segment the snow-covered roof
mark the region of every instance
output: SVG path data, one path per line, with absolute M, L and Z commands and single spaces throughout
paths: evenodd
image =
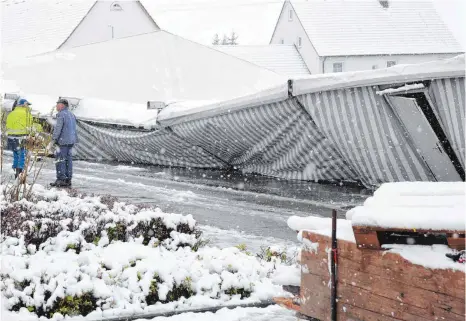
M 259 66 L 272 70 L 277 73 L 290 76 L 307 75 L 311 74 L 302 57 L 294 45 L 275 45 L 253 46 L 218 45 L 213 47 L 213 48 L 234 56 L 244 60 L 249 61 Z
M 33 55 L 55 50 L 64 42 L 87 14 L 94 4 L 95 0 L 2 0 L 1 6 L 2 26 L 2 31 L 1 44 L 3 59 L 8 59 L 14 56 L 22 56 Z
M 372 86 L 397 83 L 406 83 L 429 80 L 444 78 L 465 77 L 465 54 L 451 58 L 417 64 L 402 64 L 383 69 L 336 73 L 312 75 L 293 79 L 293 95 L 298 95 L 337 89 L 366 86 Z
M 165 1 L 161 0 L 139 0 L 157 24 L 162 29 L 181 36 L 187 39 L 206 45 L 211 45 L 215 34 L 222 38 L 224 34 L 228 37 L 233 30 L 238 36 L 237 42 L 242 45 L 264 45 L 269 43 L 271 37 L 282 6 L 281 1 L 259 0 L 218 0 L 214 1 L 192 0 Z
M 417 54 L 440 53 L 459 53 L 464 52 L 436 11 L 431 0 L 388 0 L 388 8 L 384 8 L 378 0 L 355 1 L 349 0 L 321 0 L 305 1 L 297 0 L 291 2 L 299 20 L 316 50 L 320 56 L 372 55 L 387 54 Z
M 163 31 L 151 33 L 73 48 L 61 49 L 55 52 L 3 64 L 4 79 L 14 81 L 24 94 L 38 94 L 52 96 L 64 96 L 82 98 L 94 98 L 134 103 L 144 103 L 150 100 L 169 102 L 200 100 L 222 100 L 250 94 L 283 83 L 287 78 L 245 61 Z

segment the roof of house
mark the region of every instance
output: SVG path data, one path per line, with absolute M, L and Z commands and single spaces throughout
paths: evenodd
M 41 94 L 51 96 L 65 96 L 83 98 L 92 98 L 139 103 L 151 100 L 170 102 L 201 100 L 221 100 L 250 94 L 283 83 L 287 78 L 251 63 L 163 31 L 151 33 L 76 47 L 57 50 L 53 52 L 3 64 L 3 78 L 8 81 L 15 82 L 20 91 L 26 94 Z
M 213 46 L 213 48 L 236 57 L 253 63 L 261 67 L 269 69 L 279 74 L 290 76 L 308 75 L 311 74 L 302 57 L 294 45 L 275 45 L 253 46 L 244 46 L 238 45 L 234 46 L 230 45 L 220 45 L 218 46 Z
M 20 56 L 33 55 L 55 50 L 65 41 L 90 10 L 96 1 L 92 0 L 55 0 L 51 1 L 43 0 L 2 0 L 2 31 L 1 44 L 3 59 L 7 60 L 11 57 Z
M 281 9 L 282 3 L 276 0 L 218 0 L 214 1 L 192 0 L 165 1 L 161 0 L 139 0 L 160 28 L 196 42 L 207 45 L 211 44 L 216 33 L 222 39 L 224 34 L 228 37 L 233 30 L 238 36 L 238 43 L 242 45 L 265 45 L 269 43 L 272 34 Z
M 428 0 L 388 0 L 388 8 L 384 8 L 379 0 L 356 1 L 352 0 L 324 0 L 302 1 L 295 0 L 291 3 L 301 23 L 313 45 L 320 56 L 365 55 L 396 54 L 460 53 L 464 52 L 438 14 L 432 2 Z
M 227 1 L 214 3 L 198 2 L 193 0 L 164 2 L 163 0 L 141 0 L 140 2 L 152 18 L 161 28 L 170 32 L 205 45 L 210 45 L 216 33 L 221 39 L 224 34 L 228 36 L 233 30 L 238 36 L 238 43 L 243 44 L 268 44 L 270 38 L 281 7 L 281 3 L 264 0 L 257 0 L 253 2 L 245 0 L 238 0 L 234 3 Z M 84 18 L 96 2 L 95 0 L 1 0 L 2 29 L 1 46 L 3 59 L 8 60 L 13 57 L 34 55 L 55 50 L 65 41 Z

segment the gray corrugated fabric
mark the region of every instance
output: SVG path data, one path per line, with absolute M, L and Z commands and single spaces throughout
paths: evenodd
M 282 102 L 269 104 L 208 118 L 195 120 L 172 126 L 171 131 L 165 130 L 148 132 L 133 130 L 111 128 L 101 125 L 79 122 L 80 143 L 77 147 L 76 157 L 87 159 L 132 162 L 176 166 L 207 168 L 225 168 L 232 165 L 246 173 L 255 173 L 287 179 L 314 180 L 347 180 L 356 181 L 358 177 L 353 169 L 346 163 L 330 141 L 317 128 L 306 111 L 299 107 L 293 98 Z
M 297 96 L 311 115 L 319 128 L 335 145 L 339 152 L 350 166 L 355 169 L 359 178 L 366 186 L 377 185 L 384 182 L 403 181 L 432 180 L 432 177 L 428 169 L 418 156 L 415 150 L 404 137 L 401 127 L 391 109 L 381 96 L 376 95 L 373 87 L 360 87 L 356 88 L 335 90 Z
M 131 162 L 157 165 L 190 167 L 207 168 L 216 168 L 224 166 L 224 164 L 207 153 L 200 148 L 187 143 L 166 130 L 152 131 L 143 131 L 112 128 L 103 125 L 89 124 L 79 120 L 78 125 L 79 142 L 76 146 L 76 158 L 81 159 Z
M 435 101 L 434 106 L 440 118 L 439 120 L 443 129 L 447 136 L 462 166 L 465 167 L 465 133 L 464 128 L 466 123 L 465 112 L 465 83 L 464 78 L 446 78 L 432 81 L 430 88 L 430 93 Z
M 168 127 L 154 131 L 120 129 L 79 121 L 80 142 L 77 147 L 77 157 L 83 159 L 121 161 L 161 165 L 204 168 L 227 168 L 232 166 L 246 173 L 254 173 L 287 179 L 326 181 L 359 181 L 369 188 L 385 182 L 406 181 L 431 181 L 435 179 L 417 149 L 384 96 L 377 95 L 378 86 L 362 86 L 306 93 L 277 102 L 275 91 L 264 95 L 263 104 L 256 97 L 253 105 L 244 105 L 240 99 L 231 110 L 224 106 L 218 110 L 209 109 L 208 115 L 192 117 L 170 123 Z M 434 107 L 439 115 L 440 121 L 454 149 L 464 166 L 464 151 L 465 102 L 464 77 L 457 78 L 433 80 L 429 89 Z M 273 102 L 266 99 L 274 96 Z
M 227 114 L 188 122 L 172 126 L 173 131 L 191 143 L 202 147 L 226 162 L 240 169 L 244 172 L 255 173 L 288 179 L 315 180 L 357 180 L 356 172 L 347 165 L 333 146 L 313 123 L 307 112 L 298 106 L 295 99 L 289 99 L 284 101 L 241 110 Z

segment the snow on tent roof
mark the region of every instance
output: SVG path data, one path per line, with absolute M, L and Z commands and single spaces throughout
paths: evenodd
M 82 98 L 95 98 L 109 100 L 142 103 L 151 100 L 169 102 L 189 100 L 222 100 L 247 95 L 284 82 L 284 77 L 250 63 L 163 31 L 151 33 L 68 49 L 25 59 L 20 63 L 4 65 L 4 79 L 15 81 L 22 92 L 54 96 L 68 96 Z
M 34 55 L 55 50 L 62 44 L 87 14 L 95 3 L 93 0 L 56 0 L 52 1 L 42 0 L 2 0 L 2 34 L 1 41 L 2 55 L 4 60 L 8 60 L 13 57 Z
M 269 43 L 282 5 L 281 1 L 259 0 L 234 0 L 199 1 L 191 0 L 168 1 L 162 0 L 142 0 L 140 1 L 160 28 L 196 42 L 208 45 L 212 44 L 215 33 L 222 39 L 224 34 L 229 36 L 233 30 L 238 36 L 238 43 L 242 45 L 264 45 Z
M 300 78 L 293 78 L 293 89 L 292 94 L 296 96 L 304 94 L 329 90 L 353 87 L 367 86 L 428 80 L 445 77 L 464 77 L 465 73 L 465 55 L 461 55 L 453 58 L 412 65 L 398 65 L 390 68 L 355 72 L 348 72 L 328 74 L 320 74 L 308 76 Z M 159 120 L 164 124 L 169 125 L 190 120 L 213 116 L 239 109 L 248 108 L 285 100 L 288 98 L 288 87 L 286 81 L 280 85 L 268 88 L 262 91 L 228 100 L 205 104 L 198 104 L 190 108 L 182 106 L 170 106 L 163 110 L 160 114 Z
M 388 0 L 388 8 L 384 8 L 377 0 L 358 1 L 338 0 L 315 0 L 311 1 L 291 1 L 296 13 L 317 52 L 321 56 L 371 55 L 388 54 L 417 54 L 440 53 L 460 53 L 464 52 L 436 11 L 432 1 L 418 0 Z
M 257 65 L 271 70 L 277 73 L 290 76 L 309 75 L 310 72 L 300 54 L 294 45 L 274 45 L 254 46 L 220 45 L 218 46 L 214 46 L 213 48 L 226 53 L 253 63 Z

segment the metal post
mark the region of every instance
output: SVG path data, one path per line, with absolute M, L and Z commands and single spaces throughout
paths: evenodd
M 336 236 L 337 228 L 337 212 L 334 208 L 332 211 L 332 241 L 331 264 L 331 321 L 337 321 L 337 271 L 336 267 L 337 263 L 337 251 L 338 253 L 337 244 L 337 240 Z

